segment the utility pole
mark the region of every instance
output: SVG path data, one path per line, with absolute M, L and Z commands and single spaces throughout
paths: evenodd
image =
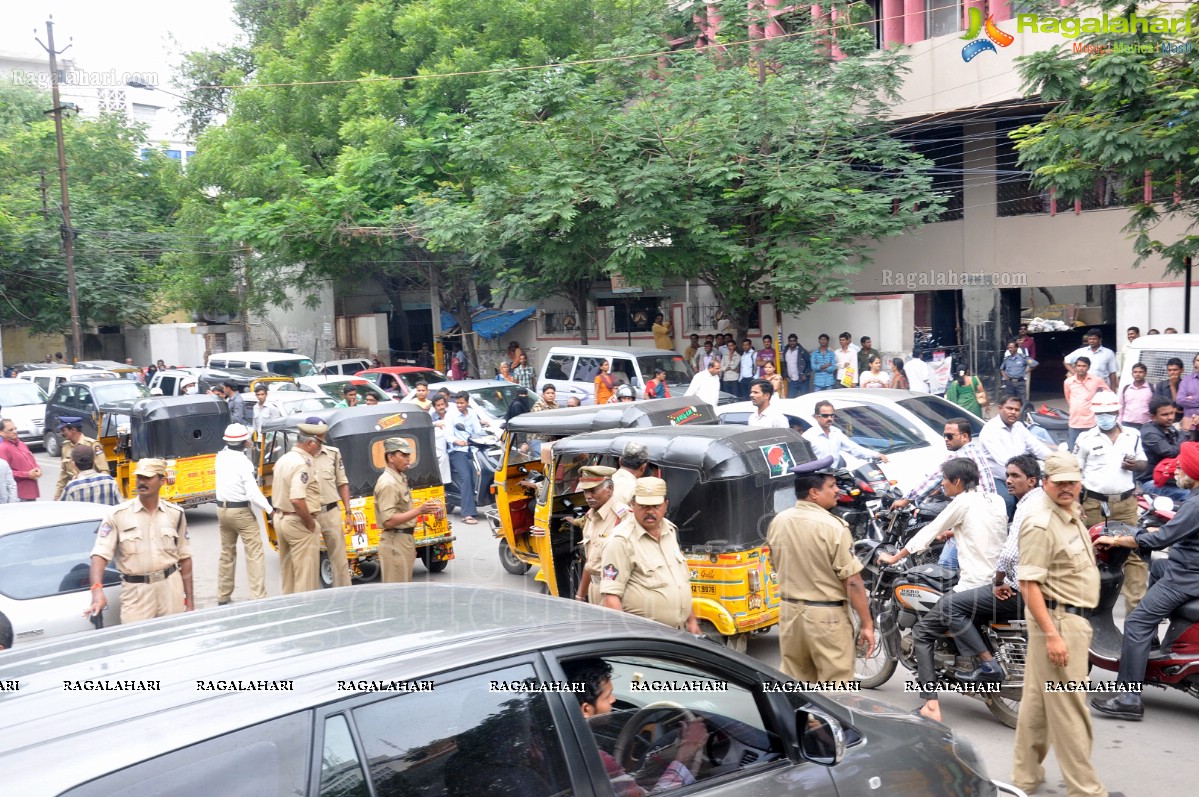
M 70 47 L 70 43 L 63 51 L 55 51 L 54 44 L 53 24 L 52 18 L 46 22 L 48 44 L 38 42 L 49 55 L 53 108 L 49 113 L 54 115 L 61 198 L 62 229 L 70 306 L 72 339 L 72 359 L 77 360 L 82 357 L 82 335 L 74 260 L 74 233 L 71 222 L 67 172 L 62 118 L 63 108 L 60 101 L 59 80 L 56 56 Z

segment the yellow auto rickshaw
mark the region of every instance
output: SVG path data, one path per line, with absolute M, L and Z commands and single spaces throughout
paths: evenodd
M 551 520 L 547 502 L 538 503 L 537 492 L 548 488 L 542 476 L 556 441 L 569 436 L 600 430 L 712 425 L 718 421 L 713 406 L 692 396 L 549 410 L 523 414 L 508 421 L 505 431 L 503 463 L 495 478 L 496 508 L 488 514 L 494 535 L 499 539 L 499 558 L 506 571 L 520 576 L 534 566 L 540 566 L 536 578 L 551 595 L 562 595 L 553 564 L 557 551 L 551 557 Z
M 667 481 L 669 507 L 667 517 L 678 526 L 678 541 L 690 567 L 694 611 L 706 635 L 744 652 L 749 635 L 763 632 L 778 623 L 780 600 L 778 584 L 766 550 L 767 530 L 776 513 L 795 505 L 793 467 L 814 458 L 808 443 L 793 430 L 728 426 L 700 426 L 693 428 L 660 427 L 635 430 L 617 429 L 568 437 L 555 443 L 544 488 L 538 493 L 536 515 L 546 520 L 544 549 L 553 553 L 543 566 L 557 595 L 574 595 L 582 572 L 581 531 L 566 521 L 585 502 L 578 485 L 580 468 L 590 465 L 615 466 L 625 444 L 633 439 L 646 446 L 651 473 Z
M 386 404 L 327 410 L 266 421 L 263 425 L 261 445 L 258 449 L 259 481 L 265 495 L 270 497 L 274 463 L 293 446 L 299 433 L 298 425 L 310 417 L 320 417 L 329 427 L 324 440 L 341 451 L 348 481 L 354 525 L 346 527 L 346 550 L 353 579 L 370 582 L 379 576 L 378 544 L 381 530 L 376 520 L 373 491 L 375 483 L 385 467 L 383 444 L 388 437 L 402 437 L 412 445 L 414 453 L 407 474 L 414 506 L 430 499 L 444 500 L 444 490 L 436 457 L 434 429 L 430 415 L 415 405 L 390 402 Z M 454 557 L 452 532 L 448 519 L 443 512 L 440 518 L 430 514 L 419 516 L 414 537 L 419 558 L 429 572 L 441 572 Z M 332 568 L 322 547 L 320 573 L 321 586 L 332 587 Z M 268 521 L 268 535 L 272 545 L 277 546 L 274 528 Z
M 230 421 L 228 406 L 224 400 L 208 395 L 185 395 L 109 402 L 99 408 L 100 442 L 104 445 L 112 473 L 125 497 L 134 497 L 135 479 L 133 472 L 141 458 L 161 458 L 167 461 L 167 476 L 160 497 L 189 509 L 215 499 L 215 455 L 224 445 L 223 434 Z

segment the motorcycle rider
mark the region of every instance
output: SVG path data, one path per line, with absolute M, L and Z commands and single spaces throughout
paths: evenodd
M 1135 535 L 1101 536 L 1094 541 L 1097 547 L 1115 546 L 1159 550 L 1170 547 L 1169 558 L 1154 561 L 1150 569 L 1149 589 L 1137 608 L 1126 617 L 1117 684 L 1143 684 L 1153 637 L 1159 625 L 1178 607 L 1199 596 L 1199 502 L 1193 495 L 1181 505 L 1172 520 L 1160 527 L 1138 531 Z M 1106 699 L 1092 698 L 1091 705 L 1103 714 L 1131 720 L 1142 720 L 1144 711 L 1140 693 L 1122 693 Z M 1185 489 L 1193 489 L 1199 482 L 1199 442 L 1182 443 L 1179 456 L 1179 484 Z
M 952 619 L 953 602 L 950 596 L 990 584 L 999 554 L 1007 536 L 1007 518 L 1003 500 L 996 493 L 984 493 L 979 488 L 978 466 L 969 457 L 947 460 L 942 466 L 942 491 L 953 500 L 929 525 L 918 531 L 897 554 L 879 554 L 878 561 L 889 566 L 912 554 L 926 550 L 934 539 L 952 528 L 959 543 L 961 566 L 959 579 L 951 594 L 942 598 L 915 626 L 913 633 L 921 694 L 926 703 L 920 710 L 921 715 L 941 721 L 938 693 L 929 686 L 936 681 L 934 646 L 939 637 L 948 635 L 957 636 L 962 630 Z M 972 615 L 967 627 L 975 622 Z

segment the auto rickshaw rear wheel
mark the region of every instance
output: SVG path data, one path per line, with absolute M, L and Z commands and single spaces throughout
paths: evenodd
M 333 580 L 332 565 L 325 551 L 321 551 L 318 571 L 320 584 L 322 588 L 331 588 L 333 585 Z
M 366 583 L 374 581 L 379 578 L 381 572 L 381 568 L 377 559 L 371 559 L 364 560 L 360 559 L 356 562 L 358 573 L 356 576 L 352 571 L 352 581 L 359 583 Z
M 743 653 L 747 652 L 749 633 L 740 633 L 727 636 L 718 631 L 711 621 L 699 619 L 700 631 L 709 639 L 725 646 L 733 651 Z
M 505 571 L 515 575 L 523 575 L 531 569 L 531 564 L 523 561 L 516 556 L 513 552 L 505 539 L 500 539 L 498 550 L 500 561 Z
M 431 573 L 438 573 L 443 571 L 448 567 L 449 560 L 433 560 L 431 548 L 425 547 L 418 550 L 418 554 L 427 571 Z

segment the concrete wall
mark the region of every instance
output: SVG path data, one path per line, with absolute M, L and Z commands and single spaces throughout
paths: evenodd
M 161 359 L 169 366 L 199 366 L 204 364 L 205 337 L 197 333 L 197 323 L 167 323 L 127 329 L 125 333 L 126 356 L 133 358 L 136 364 L 149 365 Z
M 289 291 L 290 306 L 275 307 L 262 314 L 250 315 L 247 346 L 249 350 L 292 349 L 297 354 L 309 357 L 318 362 L 333 359 L 334 335 L 334 314 L 333 289 L 329 283 L 316 288 L 317 301 L 315 307 L 310 307 L 295 292 Z
M 1184 332 L 1184 316 L 1185 288 L 1181 281 L 1169 282 L 1164 281 L 1152 283 L 1117 284 L 1116 296 L 1119 340 L 1123 341 L 1124 333 L 1128 326 L 1138 326 L 1142 334 L 1146 334 L 1150 329 L 1155 328 L 1162 332 L 1168 327 L 1173 327 L 1179 332 Z M 1199 331 L 1199 285 L 1193 285 L 1191 289 L 1192 322 L 1190 332 Z
M 782 335 L 784 343 L 787 335 L 795 333 L 804 347 L 810 350 L 817 348 L 819 334 L 829 334 L 831 348 L 837 347 L 838 334 L 848 331 L 856 345 L 864 334 L 872 338 L 874 345 L 883 355 L 885 360 L 910 352 L 914 322 L 914 299 L 910 293 L 858 298 L 856 301 L 838 300 L 813 305 L 800 315 L 783 314 Z
M 6 327 L 0 330 L 0 364 L 9 365 L 26 362 L 43 362 L 48 354 L 52 356 L 57 352 L 62 352 L 65 358 L 68 349 L 66 336 L 35 334 L 21 327 Z

